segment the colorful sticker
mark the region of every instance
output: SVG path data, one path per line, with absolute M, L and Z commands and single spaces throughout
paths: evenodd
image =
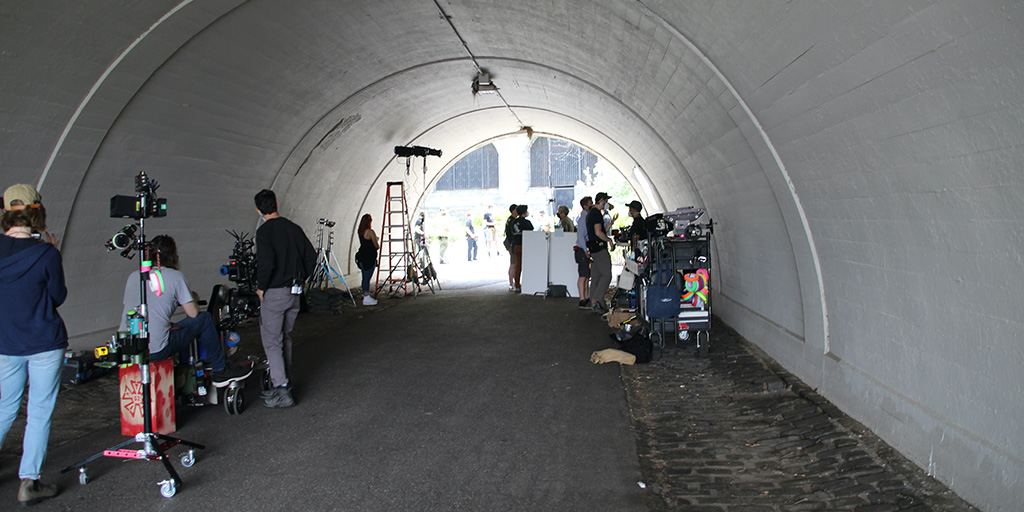
M 706 269 L 701 268 L 694 273 L 684 274 L 684 292 L 682 296 L 683 302 L 689 302 L 694 307 L 701 308 L 708 299 L 709 290 L 708 289 L 709 275 Z

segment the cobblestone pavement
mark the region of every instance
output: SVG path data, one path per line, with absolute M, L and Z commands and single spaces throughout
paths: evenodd
M 646 486 L 662 501 L 657 507 L 664 510 L 707 511 L 830 511 L 885 512 L 902 510 L 951 512 L 976 510 L 812 390 L 719 321 L 713 332 L 710 357 L 698 360 L 691 349 L 677 348 L 670 341 L 661 358 L 647 365 L 623 366 L 622 376 L 632 413 Z

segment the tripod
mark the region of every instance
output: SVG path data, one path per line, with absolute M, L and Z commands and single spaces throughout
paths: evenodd
M 182 443 L 190 449 L 179 458 L 185 468 L 195 464 L 195 449 L 205 449 L 204 445 L 153 432 L 150 389 L 151 373 L 149 362 L 149 330 L 147 320 L 147 288 L 150 284 L 150 274 L 156 275 L 156 281 L 162 281 L 158 270 L 152 268 L 152 263 L 145 259 L 147 246 L 144 228 L 144 218 L 151 216 L 163 216 L 155 208 L 159 205 L 155 192 L 158 185 L 148 179 L 143 171 L 136 178 L 135 217 L 138 221 L 138 236 L 135 240 L 133 248 L 140 252 L 140 304 L 130 319 L 130 334 L 115 336 L 108 347 L 100 347 L 109 350 L 118 356 L 122 364 L 137 364 L 140 368 L 143 421 L 143 430 L 130 439 L 62 469 L 61 474 L 78 468 L 80 484 L 85 485 L 89 480 L 85 465 L 103 457 L 161 461 L 169 476 L 168 480 L 159 481 L 161 495 L 169 499 L 183 483 L 172 465 L 166 451 L 170 448 Z M 143 448 L 136 450 L 124 449 L 134 443 L 140 443 Z M 130 258 L 132 246 L 121 254 Z M 112 217 L 121 215 L 114 215 L 112 199 Z
M 441 286 L 431 260 L 428 248 L 425 240 L 418 245 L 414 259 L 416 267 L 415 273 L 417 278 L 434 293 L 434 284 L 436 284 L 438 290 L 441 290 Z
M 318 225 L 317 238 L 318 242 L 317 259 L 313 272 L 308 281 L 310 288 L 324 289 L 329 282 L 332 288 L 335 281 L 331 274 L 342 282 L 354 306 L 357 305 L 353 295 L 343 276 L 337 270 L 340 266 L 332 250 L 333 240 L 333 227 L 336 222 L 323 218 L 317 220 Z M 324 238 L 324 231 L 325 225 L 328 229 L 326 244 Z M 333 259 L 334 266 L 330 266 Z

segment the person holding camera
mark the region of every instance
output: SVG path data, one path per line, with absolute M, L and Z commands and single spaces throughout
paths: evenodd
M 197 340 L 206 352 L 205 360 L 212 372 L 212 385 L 219 388 L 247 377 L 254 371 L 252 363 L 242 367 L 227 364 L 223 351 L 220 338 L 211 315 L 205 311 L 199 311 L 195 293 L 191 291 L 184 275 L 180 270 L 176 244 L 172 236 L 160 235 L 153 238 L 146 247 L 146 256 L 153 266 L 146 287 L 146 298 L 150 361 L 158 361 L 168 359 L 188 348 L 193 340 Z M 140 306 L 140 271 L 135 271 L 127 278 L 123 298 L 123 307 L 119 331 L 128 331 L 128 313 Z M 180 321 L 172 322 L 171 317 L 180 305 L 187 317 Z
M 360 244 L 355 256 L 356 263 L 362 274 L 362 280 L 363 306 L 377 306 L 377 301 L 372 295 L 372 291 L 370 287 L 370 281 L 377 262 L 380 245 L 378 237 L 372 228 L 372 217 L 368 214 L 364 214 L 361 218 L 357 231 Z
M 273 387 L 261 395 L 267 408 L 289 407 L 295 404 L 289 377 L 292 360 L 292 341 L 290 335 L 300 308 L 300 299 L 304 282 L 312 272 L 316 263 L 317 253 L 300 226 L 279 215 L 276 194 L 265 188 L 254 196 L 255 205 L 265 222 L 256 230 L 257 280 L 257 294 L 261 301 L 260 329 L 262 342 L 267 358 Z
M 57 486 L 40 482 L 41 467 L 46 455 L 52 414 L 57 396 L 64 351 L 68 344 L 66 328 L 57 310 L 67 296 L 61 257 L 53 237 L 46 233 L 46 214 L 39 193 L 30 185 L 19 184 L 10 187 L 3 193 L 3 211 L 0 221 L 3 234 L 0 238 L 0 370 L 0 445 L 18 414 L 27 383 L 28 385 L 27 418 L 21 459 L 18 474 L 21 480 L 17 498 L 21 506 L 31 505 L 58 494 Z

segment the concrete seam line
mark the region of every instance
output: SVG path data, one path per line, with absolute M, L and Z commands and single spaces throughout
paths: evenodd
M 651 9 L 641 0 L 636 0 L 636 4 L 640 7 L 644 14 L 660 21 L 664 27 L 678 37 L 715 75 L 725 86 L 754 126 L 762 140 L 769 150 L 786 184 L 797 211 L 810 251 L 818 287 L 819 299 L 822 310 L 822 323 L 824 335 L 824 353 L 828 354 L 830 350 L 830 335 L 828 311 L 819 256 L 806 214 L 787 169 L 770 138 L 759 121 L 743 98 L 721 71 L 694 43 L 671 24 Z
M 108 77 L 124 59 L 131 52 L 153 31 L 164 22 L 193 1 L 194 0 L 184 0 L 165 14 L 132 42 L 107 68 L 93 85 L 69 120 L 50 155 L 36 186 L 37 190 L 41 190 L 51 168 L 68 135 L 77 122 L 79 117 Z

